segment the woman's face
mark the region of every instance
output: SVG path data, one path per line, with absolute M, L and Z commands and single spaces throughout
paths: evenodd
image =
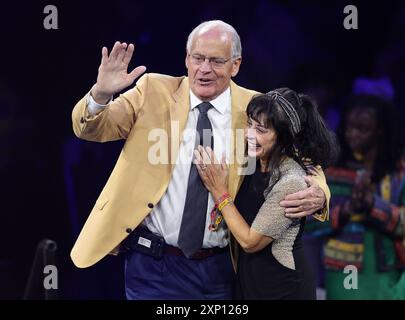
M 247 127 L 245 131 L 245 137 L 247 141 L 248 149 L 248 155 L 251 157 L 255 157 L 264 160 L 268 159 L 269 154 L 271 149 L 275 143 L 277 138 L 277 135 L 275 131 L 272 127 L 268 128 L 267 129 L 262 117 L 261 122 L 258 122 L 248 117 Z
M 348 144 L 352 152 L 358 152 L 364 154 L 372 147 L 377 143 L 378 139 L 377 137 L 379 133 L 377 121 L 374 110 L 367 108 L 362 108 L 356 107 L 349 112 L 346 119 L 345 137 Z

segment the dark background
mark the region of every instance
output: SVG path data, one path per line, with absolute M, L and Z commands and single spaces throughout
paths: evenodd
M 405 68 L 405 6 L 403 1 L 280 1 L 193 1 L 187 2 L 122 0 L 109 2 L 95 1 L 27 1 L 1 2 L 0 7 L 0 155 L 1 206 L 0 235 L 0 299 L 21 299 L 38 242 L 44 238 L 54 239 L 58 243 L 59 297 L 66 299 L 119 299 L 124 297 L 123 287 L 122 258 L 108 257 L 95 266 L 84 270 L 75 268 L 69 258 L 69 252 L 79 231 L 109 175 L 118 156 L 122 142 L 99 144 L 82 141 L 74 137 L 71 125 L 71 111 L 75 104 L 95 84 L 102 46 L 110 48 L 116 40 L 135 43 L 136 49 L 130 68 L 140 65 L 147 65 L 148 71 L 179 76 L 187 73 L 184 64 L 186 38 L 193 28 L 205 20 L 220 19 L 233 25 L 240 34 L 243 50 L 243 64 L 235 81 L 239 84 L 262 92 L 285 85 L 301 91 L 310 86 L 314 91 L 320 86 L 319 103 L 332 128 L 338 122 L 340 108 L 350 94 L 356 77 L 390 77 L 395 93 L 394 101 L 403 115 Z M 349 4 L 356 4 L 359 15 L 359 30 L 346 30 L 343 26 L 344 15 L 343 8 Z M 43 9 L 50 3 L 58 8 L 58 30 L 46 30 L 43 25 L 44 16 Z

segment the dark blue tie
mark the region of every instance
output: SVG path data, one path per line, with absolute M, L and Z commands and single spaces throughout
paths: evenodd
M 192 255 L 202 247 L 206 223 L 208 195 L 208 191 L 203 184 L 196 167 L 192 162 L 190 170 L 186 199 L 178 240 L 178 246 L 189 259 Z M 204 102 L 197 106 L 199 113 L 197 124 L 197 134 L 195 144 L 196 147 L 200 145 L 213 147 L 213 139 L 211 123 L 207 115 L 208 110 L 213 106 L 209 102 Z

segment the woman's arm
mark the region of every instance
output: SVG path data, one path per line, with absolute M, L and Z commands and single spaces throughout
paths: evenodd
M 231 203 L 222 208 L 222 214 L 225 220 L 228 227 L 238 242 L 245 252 L 256 252 L 261 250 L 269 244 L 273 239 L 270 237 L 257 232 L 250 227 L 239 212 L 235 205 Z M 216 201 L 223 195 L 213 195 L 213 196 Z

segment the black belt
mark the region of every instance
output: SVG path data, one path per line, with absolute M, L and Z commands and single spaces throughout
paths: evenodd
M 163 237 L 157 235 L 153 233 L 147 228 L 141 225 L 136 228 L 123 242 L 121 245 L 121 249 L 125 252 L 135 250 L 154 257 L 160 259 L 163 254 L 168 254 L 172 255 L 185 257 L 185 256 L 181 249 L 177 247 L 166 244 Z M 228 246 L 222 248 L 218 247 L 208 248 L 203 248 L 194 253 L 190 259 L 196 259 L 198 260 L 205 259 L 214 255 L 222 253 L 228 251 Z
M 228 250 L 229 250 L 227 245 L 226 247 L 222 248 L 218 247 L 208 248 L 204 248 L 200 249 L 193 254 L 190 259 L 204 259 L 220 253 L 222 253 Z M 168 245 L 166 245 L 165 252 L 168 254 L 176 255 L 177 256 L 181 256 L 185 257 L 184 253 L 183 252 L 180 248 Z

